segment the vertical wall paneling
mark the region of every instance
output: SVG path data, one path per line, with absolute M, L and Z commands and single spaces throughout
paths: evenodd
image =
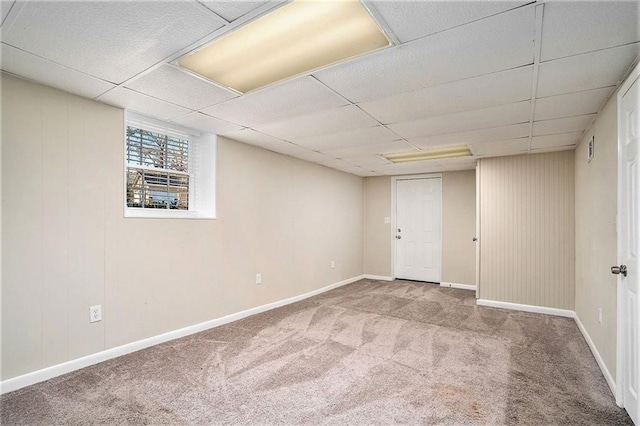
M 68 209 L 69 205 L 68 152 L 68 105 L 65 98 L 56 91 L 50 89 L 42 99 L 42 163 L 43 207 L 42 215 L 43 227 L 43 281 L 42 285 L 43 299 L 42 314 L 43 339 L 42 346 L 43 365 L 51 365 L 63 362 L 67 359 L 67 327 L 69 264 L 68 260 L 69 250 L 69 232 Z
M 41 101 L 40 88 L 21 80 L 12 86 L 2 86 L 2 214 L 3 228 L 2 243 L 2 374 L 8 376 L 20 374 L 26 371 L 32 371 L 42 367 L 42 310 L 43 296 L 42 292 L 43 270 L 43 174 Z M 7 138 L 11 134 L 19 134 L 20 138 Z M 16 285 L 7 285 L 12 281 Z
M 478 188 L 480 192 L 480 298 L 501 301 L 573 310 L 574 278 L 574 204 L 573 151 L 493 158 L 480 160 Z

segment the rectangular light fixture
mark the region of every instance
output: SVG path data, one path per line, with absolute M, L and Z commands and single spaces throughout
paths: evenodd
M 266 14 L 251 22 L 215 40 L 206 46 L 179 59 L 178 65 L 206 78 L 243 93 L 353 57 L 385 47 L 391 44 L 368 12 L 358 0 L 296 0 Z
M 432 149 L 390 154 L 384 154 L 381 156 L 394 163 L 439 159 L 466 156 L 473 156 L 467 145 L 462 146 L 454 146 Z

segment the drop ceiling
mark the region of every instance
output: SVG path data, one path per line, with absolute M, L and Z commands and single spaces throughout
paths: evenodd
M 181 56 L 283 4 L 279 2 L 187 0 L 154 2 L 74 1 L 1 1 L 0 67 L 3 71 L 92 99 L 361 176 L 389 175 L 473 169 L 477 158 L 573 149 L 600 109 L 640 54 L 640 4 L 636 1 L 569 2 L 477 1 L 365 1 L 366 6 L 394 43 L 392 47 L 328 67 L 243 95 L 179 69 L 174 62 Z M 460 144 L 468 145 L 474 157 L 391 164 L 379 154 L 420 150 Z

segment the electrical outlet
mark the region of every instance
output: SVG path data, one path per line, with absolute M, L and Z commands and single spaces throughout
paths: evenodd
M 91 306 L 90 309 L 90 323 L 98 322 L 102 320 L 101 305 L 97 305 L 95 306 Z
M 603 317 L 602 308 L 599 308 L 598 311 L 598 320 L 601 325 L 603 321 Z
M 262 282 L 262 278 L 261 273 L 257 273 L 256 276 L 256 284 L 261 284 Z
M 333 259 L 331 262 L 331 268 L 334 269 L 335 267 L 335 262 Z

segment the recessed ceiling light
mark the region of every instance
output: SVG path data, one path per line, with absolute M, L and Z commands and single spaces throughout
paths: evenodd
M 179 59 L 177 64 L 197 74 L 243 93 L 359 55 L 389 46 L 390 42 L 362 4 L 356 0 L 295 0 L 215 40 L 206 46 Z
M 394 163 L 428 160 L 467 156 L 473 156 L 467 145 L 455 146 L 425 150 L 388 154 L 384 154 L 381 156 Z

